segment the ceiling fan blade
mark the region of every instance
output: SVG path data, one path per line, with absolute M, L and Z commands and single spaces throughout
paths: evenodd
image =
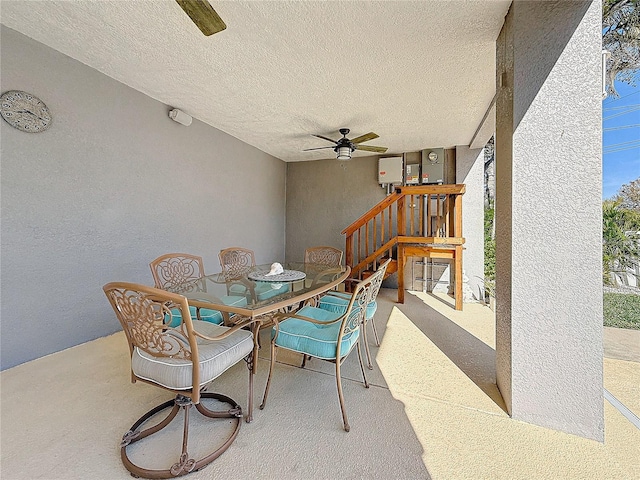
M 354 145 L 354 147 L 358 150 L 375 152 L 380 153 L 384 153 L 389 149 L 386 147 L 371 146 L 363 145 Z
M 335 144 L 339 143 L 338 142 L 334 140 L 324 136 L 320 135 L 313 134 L 312 136 L 326 140 L 331 142 Z
M 312 148 L 301 150 L 303 151 L 307 151 L 323 149 L 333 149 L 336 147 L 328 146 L 326 147 L 322 147 Z
M 372 132 L 369 132 L 369 133 L 362 135 L 351 140 L 352 143 L 356 144 L 371 140 L 379 137 L 380 136 Z
M 206 37 L 226 29 L 226 25 L 207 0 L 175 0 Z

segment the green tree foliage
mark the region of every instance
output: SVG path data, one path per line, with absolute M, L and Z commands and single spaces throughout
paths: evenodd
M 640 68 L 640 9 L 638 5 L 638 0 L 603 0 L 603 48 L 612 54 L 607 64 L 607 87 L 610 94 L 618 96 L 614 83 L 616 79 L 634 86 L 633 77 Z
M 604 200 L 603 205 L 603 270 L 605 283 L 610 283 L 610 273 L 616 271 L 623 271 L 627 268 L 637 265 L 640 261 L 640 212 L 622 207 L 620 200 Z
M 494 211 L 493 206 L 490 206 L 484 209 L 484 273 L 485 279 L 484 283 L 486 292 L 491 295 L 495 295 L 495 241 L 493 233 Z

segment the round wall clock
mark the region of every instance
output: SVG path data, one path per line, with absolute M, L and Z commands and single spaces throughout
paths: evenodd
M 23 91 L 12 90 L 4 93 L 0 96 L 0 113 L 5 121 L 13 127 L 26 132 L 33 133 L 41 132 L 47 129 L 52 123 L 52 117 L 48 108 L 42 101 L 33 95 Z

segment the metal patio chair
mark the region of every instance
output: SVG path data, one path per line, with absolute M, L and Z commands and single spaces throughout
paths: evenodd
M 181 295 L 134 283 L 114 282 L 105 285 L 103 289 L 124 330 L 129 348 L 132 382 L 140 381 L 175 393 L 175 399 L 162 403 L 142 416 L 125 434 L 120 445 L 122 462 L 133 476 L 149 478 L 174 478 L 200 469 L 214 460 L 232 444 L 239 431 L 243 414 L 239 404 L 227 396 L 203 391 L 211 382 L 232 366 L 243 360 L 249 364 L 249 398 L 253 398 L 253 370 L 254 334 L 242 328 L 255 321 L 248 321 L 232 328 L 192 319 L 187 299 Z M 154 468 L 130 460 L 129 446 L 157 434 L 171 423 L 181 410 L 184 419 L 181 449 L 176 453 L 161 451 L 161 457 L 167 463 Z M 191 457 L 188 451 L 189 431 L 189 416 L 193 408 L 209 419 L 220 419 L 220 426 L 227 430 L 231 421 L 231 434 L 221 441 L 211 441 L 212 435 L 199 436 L 196 442 L 212 444 L 208 454 L 196 459 Z M 158 414 L 170 408 L 165 418 L 158 422 Z M 181 313 L 179 321 L 174 323 L 173 313 L 177 310 Z
M 365 322 L 366 306 L 372 301 L 379 290 L 388 263 L 385 263 L 372 275 L 356 285 L 344 312 L 338 313 L 312 306 L 306 306 L 281 320 L 277 320 L 272 330 L 270 371 L 260 409 L 265 407 L 272 379 L 278 349 L 282 348 L 300 353 L 304 356 L 309 356 L 335 363 L 335 372 L 344 430 L 348 432 L 350 428 L 347 417 L 341 381 L 341 366 L 352 350 L 356 348 L 365 387 L 369 388 L 362 359 L 359 337 Z

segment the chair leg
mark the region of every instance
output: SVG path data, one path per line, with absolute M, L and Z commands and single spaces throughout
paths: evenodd
M 373 370 L 373 366 L 372 364 L 370 351 L 368 343 L 366 326 L 367 320 L 365 319 L 361 328 L 362 334 L 362 342 L 364 343 L 367 360 L 367 366 L 369 370 Z
M 341 359 L 336 359 L 336 378 L 338 394 L 344 426 L 344 430 L 349 433 L 350 429 L 350 426 L 347 419 L 346 410 L 344 399 L 341 380 Z M 358 356 L 361 370 L 363 377 L 365 388 L 369 388 L 369 384 L 366 377 L 363 360 L 362 358 L 361 349 L 359 342 L 356 343 Z
M 271 380 L 276 358 L 276 350 L 277 348 L 272 341 L 271 348 L 271 356 L 270 367 L 267 381 L 263 397 L 263 401 L 259 407 L 261 410 L 265 407 L 268 394 L 270 387 Z
M 362 336 L 365 347 L 365 349 L 367 360 L 367 366 L 369 370 L 373 370 L 372 359 L 368 342 L 367 335 L 367 330 L 366 325 L 370 320 L 374 336 L 376 346 L 380 347 L 380 342 L 374 320 L 374 316 L 369 319 L 365 319 L 364 324 L 362 328 Z
M 374 317 L 373 317 L 369 320 L 371 321 L 372 329 L 374 333 L 375 342 L 376 346 L 380 347 L 380 342 L 375 324 L 374 319 Z
M 247 360 L 247 365 L 249 373 L 249 378 L 248 401 L 248 410 L 246 420 L 247 423 L 250 423 L 253 419 L 253 408 L 254 386 L 254 381 L 256 357 L 255 350 Z
M 257 368 L 258 351 L 260 347 L 259 342 L 260 325 L 256 323 L 252 324 L 252 332 L 254 336 L 254 347 L 250 356 L 246 358 L 248 370 L 249 370 L 249 381 L 248 404 L 248 411 L 246 419 L 246 423 L 250 423 L 253 419 L 253 409 L 254 387 L 254 379 Z
M 305 368 L 307 360 L 310 360 L 311 358 L 311 356 L 309 355 L 303 354 L 303 359 L 301 364 L 301 368 Z
M 341 410 L 343 421 L 343 426 L 345 431 L 348 432 L 350 431 L 350 426 L 347 418 L 341 381 L 340 363 L 340 359 L 336 359 L 336 378 L 338 394 Z
M 357 349 L 358 357 L 362 375 L 363 377 L 363 382 L 365 386 L 365 388 L 369 388 L 369 384 L 365 373 L 364 365 L 361 353 L 361 348 L 359 342 L 355 345 L 357 345 Z
M 201 403 L 193 404 L 191 398 L 178 394 L 175 399 L 164 403 L 156 407 L 141 417 L 123 437 L 121 444 L 121 458 L 124 465 L 134 477 L 139 477 L 160 479 L 181 476 L 193 471 L 197 471 L 210 463 L 226 451 L 236 438 L 242 422 L 242 409 L 235 401 L 221 394 L 204 392 L 200 395 L 202 399 L 215 399 L 230 405 L 229 410 L 215 411 L 210 410 Z M 181 451 L 178 461 L 172 465 L 170 469 L 147 469 L 134 464 L 127 455 L 128 446 L 158 432 L 171 423 L 181 409 L 184 409 L 184 416 L 183 435 Z M 234 430 L 228 438 L 218 448 L 208 455 L 198 460 L 191 458 L 187 450 L 189 419 L 192 405 L 196 407 L 197 411 L 209 418 L 234 418 L 236 422 Z M 171 410 L 165 418 L 158 423 L 144 430 L 139 430 L 147 421 L 157 414 L 171 406 Z

